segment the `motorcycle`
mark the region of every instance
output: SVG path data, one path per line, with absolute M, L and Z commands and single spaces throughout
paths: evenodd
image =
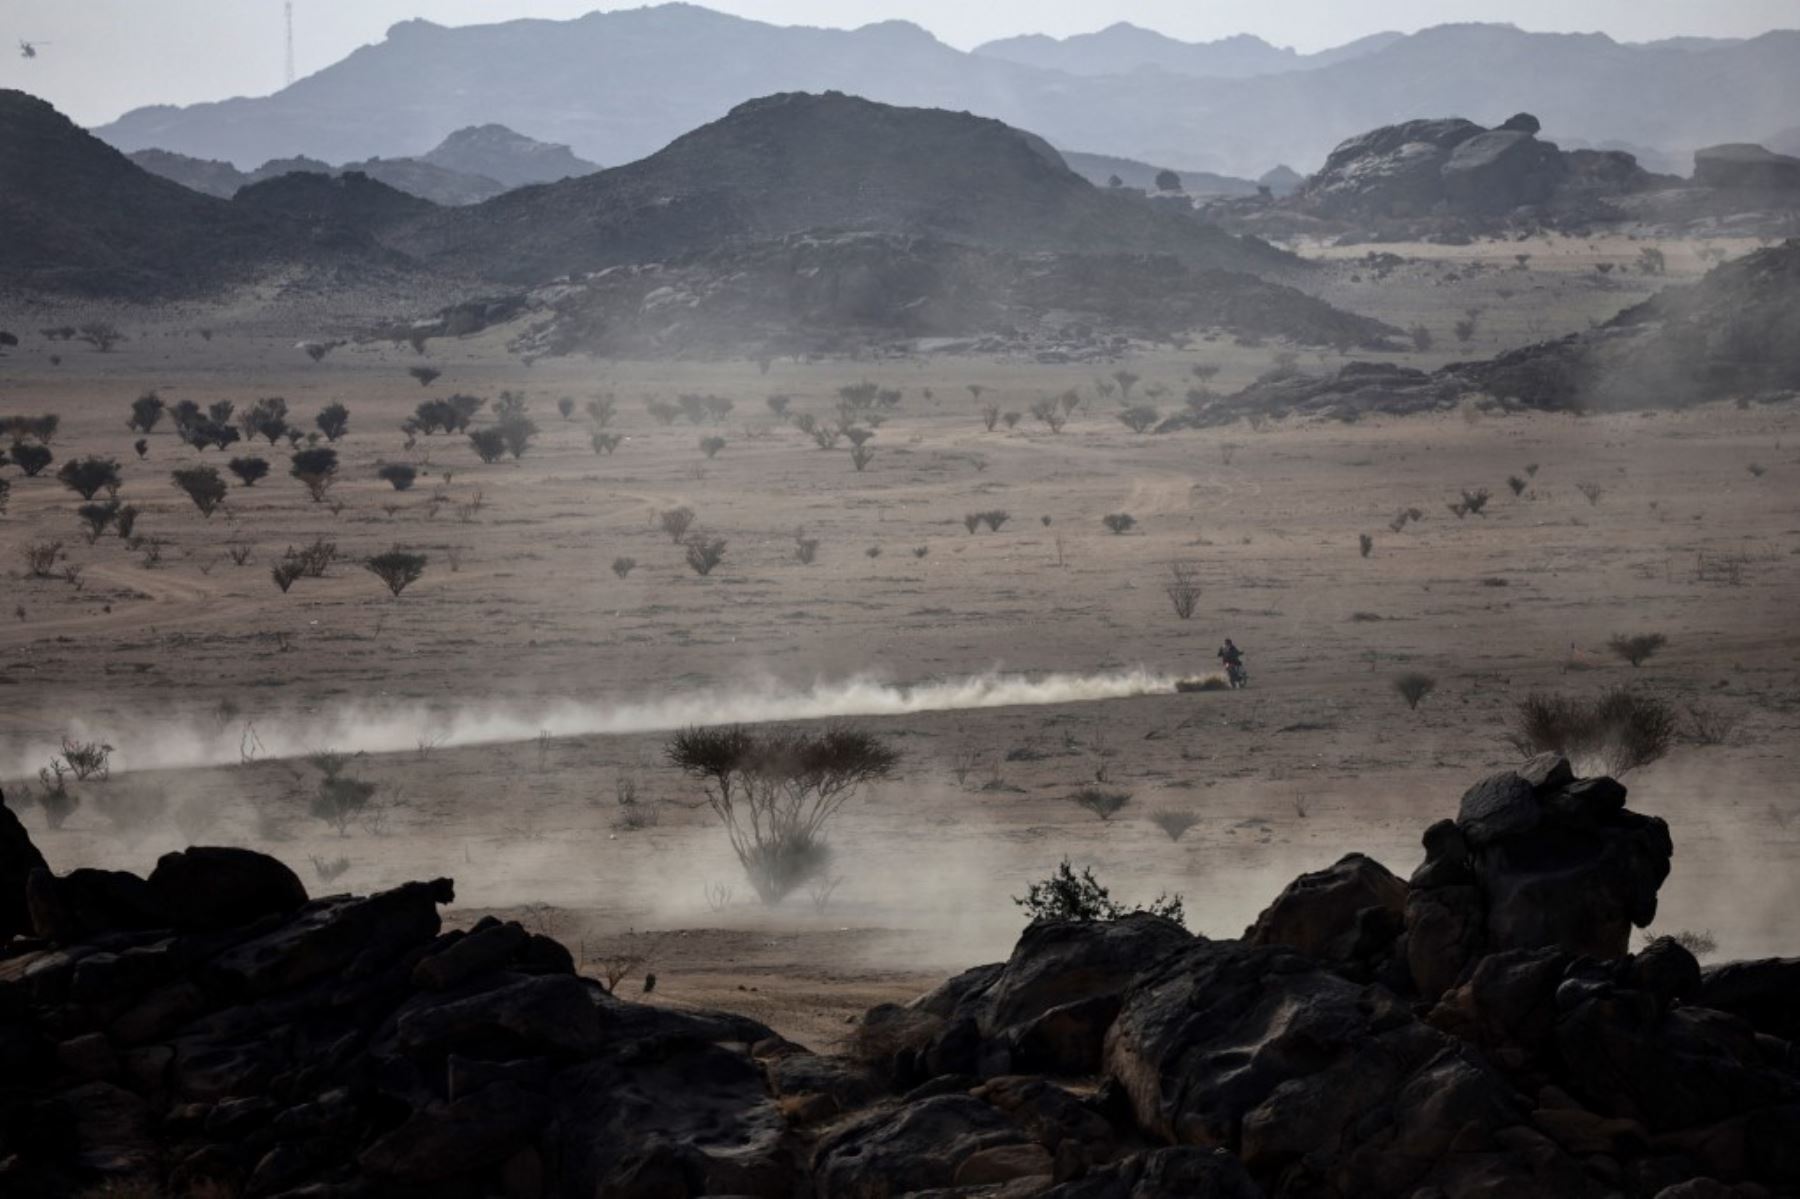
M 1232 689 L 1243 689 L 1248 687 L 1248 676 L 1247 671 L 1241 661 L 1229 661 L 1225 663 L 1226 669 L 1227 682 Z

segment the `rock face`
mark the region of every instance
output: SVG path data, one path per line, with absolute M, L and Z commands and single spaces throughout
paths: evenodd
M 1668 937 L 1628 955 L 1629 928 L 1649 920 L 1671 851 L 1662 822 L 1629 811 L 1617 782 L 1575 778 L 1564 760 L 1547 757 L 1477 783 L 1425 837 L 1426 859 L 1408 883 L 1358 853 L 1293 881 L 1238 940 L 1207 940 L 1159 917 L 1033 924 L 1005 962 L 971 968 L 908 1005 L 871 1009 L 848 1056 L 813 1053 L 742 1017 L 625 1003 L 579 975 L 561 945 L 491 916 L 466 931 L 442 933 L 436 906 L 453 898 L 448 880 L 311 901 L 283 865 L 244 850 L 194 849 L 164 857 L 148 880 L 116 872 L 31 870 L 22 890 L 41 936 L 0 941 L 0 1194 L 40 1199 L 127 1179 L 161 1193 L 312 1197 L 587 1197 L 984 1195 L 1073 1199 L 1443 1199 L 1496 1195 L 1693 1199 L 1800 1194 L 1800 1051 L 1794 1043 L 1800 974 L 1793 959 L 1731 964 L 1707 971 Z M 5 861 L 35 860 L 24 831 L 0 818 Z
M 1299 188 L 1294 205 L 1301 211 L 1318 217 L 1364 221 L 1414 221 L 1431 217 L 1491 219 L 1521 208 L 1551 205 L 1602 194 L 1622 195 L 1651 186 L 1653 179 L 1628 153 L 1590 150 L 1571 155 L 1536 137 L 1542 125 L 1533 115 L 1521 112 L 1491 131 L 1464 119 L 1424 119 L 1383 127 L 1345 141 L 1332 152 L 1322 169 Z
M 31 925 L 27 900 L 27 881 L 34 871 L 46 868 L 46 863 L 15 814 L 5 803 L 4 795 L 0 792 L 0 945 L 14 936 L 30 933 Z
M 1422 995 L 1436 995 L 1453 985 L 1465 966 L 1493 952 L 1552 946 L 1606 960 L 1625 956 L 1632 927 L 1646 927 L 1655 916 L 1657 891 L 1669 871 L 1672 843 L 1663 821 L 1625 810 L 1626 788 L 1609 778 L 1576 780 L 1566 760 L 1548 756 L 1479 782 L 1463 796 L 1456 819 L 1435 824 L 1425 832 L 1426 860 L 1414 873 L 1406 903 L 1406 952 L 1414 983 Z
M 1707 188 L 1800 192 L 1800 158 L 1776 153 L 1756 144 L 1736 143 L 1715 146 L 1695 151 L 1695 181 Z

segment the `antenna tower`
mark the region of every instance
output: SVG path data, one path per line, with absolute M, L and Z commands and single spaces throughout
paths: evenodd
M 287 0 L 284 4 L 285 28 L 285 83 L 290 87 L 295 81 L 295 62 L 293 36 L 293 0 Z

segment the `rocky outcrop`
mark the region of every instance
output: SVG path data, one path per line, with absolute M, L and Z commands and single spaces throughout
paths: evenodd
M 1800 192 L 1800 158 L 1777 153 L 1757 144 L 1735 143 L 1708 147 L 1695 152 L 1695 182 L 1706 187 L 1721 189 Z
M 1625 807 L 1625 788 L 1547 757 L 1479 782 L 1425 837 L 1426 859 L 1407 882 L 1358 853 L 1294 880 L 1237 940 L 1208 940 L 1157 916 L 1031 925 L 1006 961 L 969 969 L 913 1002 L 870 1010 L 848 1055 L 816 1054 L 743 1017 L 630 1004 L 580 976 L 562 945 L 491 917 L 464 931 L 442 932 L 436 908 L 453 897 L 446 879 L 367 896 L 311 899 L 282 864 L 245 850 L 195 849 L 165 856 L 151 875 L 32 868 L 23 887 L 36 935 L 0 941 L 0 1193 L 38 1199 L 117 1179 L 172 1195 L 563 1197 L 1038 1195 L 1066 1199 L 1455 1199 L 1491 1195 L 1702 1199 L 1800 1193 L 1799 971 L 1790 959 L 1701 968 L 1685 947 L 1665 937 L 1629 954 L 1630 929 L 1649 920 L 1671 857 L 1666 827 Z M 0 849 L 27 860 L 30 838 L 0 816 Z
M 1343 142 L 1296 192 L 1291 209 L 1310 216 L 1351 222 L 1491 221 L 1521 209 L 1551 209 L 1537 216 L 1551 222 L 1575 215 L 1588 216 L 1594 199 L 1629 194 L 1657 185 L 1658 179 L 1642 169 L 1631 155 L 1615 151 L 1564 152 L 1555 144 L 1539 140 L 1540 121 L 1522 112 L 1492 130 L 1463 119 L 1421 119 L 1376 129 Z
M 46 868 L 45 861 L 14 812 L 6 804 L 4 794 L 0 792 L 0 945 L 15 936 L 30 933 L 31 925 L 27 900 L 27 882 L 32 873 Z

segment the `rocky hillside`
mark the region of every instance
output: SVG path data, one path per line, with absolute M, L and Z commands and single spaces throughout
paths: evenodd
M 341 236 L 341 231 L 310 230 L 277 215 L 238 207 L 150 174 L 105 143 L 84 132 L 43 101 L 18 91 L 0 91 L 0 228 L 0 285 L 12 288 L 58 290 L 98 295 L 143 297 L 198 292 L 254 277 L 284 263 L 350 271 L 392 269 L 398 260 L 365 239 Z
M 583 352 L 607 356 L 751 356 L 909 349 L 926 340 L 1053 361 L 1111 358 L 1127 339 L 1163 339 L 1216 328 L 1247 336 L 1285 337 L 1305 344 L 1376 347 L 1402 331 L 1338 310 L 1299 291 L 1242 273 L 1191 267 L 1167 256 L 1048 254 L 1020 255 L 892 234 L 797 235 L 672 261 L 611 269 L 574 285 L 550 286 L 499 309 L 509 321 L 524 315 L 526 328 L 513 347 L 529 357 Z M 441 318 L 445 333 L 470 331 L 470 313 L 458 310 Z
M 247 849 L 196 848 L 163 856 L 147 877 L 85 868 L 53 874 L 12 812 L 0 808 L 0 1187 L 20 1199 L 66 1196 L 109 1181 L 147 1193 L 348 1196 L 1032 1195 L 1055 1199 L 1407 1199 L 1493 1195 L 1660 1199 L 1791 1194 L 1800 1184 L 1800 964 L 1790 958 L 1702 968 L 1679 942 L 1664 937 L 1631 954 L 1632 931 L 1651 922 L 1674 847 L 1663 821 L 1628 810 L 1626 788 L 1547 756 L 1481 781 L 1423 835 L 1424 859 L 1406 880 L 1359 853 L 1294 880 L 1238 939 L 1207 939 L 1159 916 L 1031 924 L 1007 961 L 971 968 L 911 1003 L 869 1010 L 847 1055 L 820 1054 L 742 1016 L 668 1009 L 606 993 L 559 943 L 490 917 L 467 931 L 443 932 L 437 908 L 454 897 L 450 880 L 413 883 L 371 897 L 310 897 L 285 864 Z
M 1800 398 L 1800 239 L 1717 266 L 1697 284 L 1673 287 L 1622 313 L 1597 330 L 1515 350 L 1488 360 L 1454 364 L 1432 373 L 1385 363 L 1352 363 L 1329 377 L 1294 374 L 1269 378 L 1236 395 L 1208 398 L 1168 424 L 1168 429 L 1226 424 L 1252 413 L 1355 420 L 1367 414 L 1403 414 L 1449 408 L 1470 399 L 1523 408 L 1557 411 L 1619 411 L 1684 407 L 1712 401 L 1783 402 Z
M 972 111 L 1041 134 L 1059 145 L 1253 178 L 1282 161 L 1310 171 L 1343 138 L 1427 112 L 1495 118 L 1527 104 L 1564 136 L 1595 145 L 1610 139 L 1683 151 L 1787 128 L 1800 108 L 1800 33 L 1774 33 L 1738 44 L 1623 45 L 1603 36 L 1540 34 L 1497 25 L 1439 26 L 1327 65 L 1244 78 L 1201 77 L 1157 69 L 1088 76 L 954 49 L 914 25 L 890 21 L 850 31 L 770 25 L 676 3 L 555 21 L 525 20 L 451 28 L 414 20 L 392 27 L 385 38 L 271 96 L 136 110 L 98 132 L 121 149 L 160 148 L 248 165 L 274 155 L 304 154 L 334 162 L 414 155 L 460 128 L 496 121 L 600 163 L 637 160 L 749 98 L 778 92 L 839 90 L 894 104 Z
M 836 93 L 775 95 L 746 103 L 644 160 L 576 179 L 513 192 L 478 206 L 441 212 L 392 238 L 391 244 L 431 265 L 522 284 L 629 263 L 653 262 L 806 231 L 834 229 L 924 236 L 968 245 L 1022 251 L 1157 252 L 1213 267 L 1235 269 L 1278 268 L 1292 259 L 1258 243 L 1246 243 L 1135 194 L 1096 188 L 1069 169 L 1054 149 L 1040 139 L 992 120 L 942 110 L 899 108 Z

